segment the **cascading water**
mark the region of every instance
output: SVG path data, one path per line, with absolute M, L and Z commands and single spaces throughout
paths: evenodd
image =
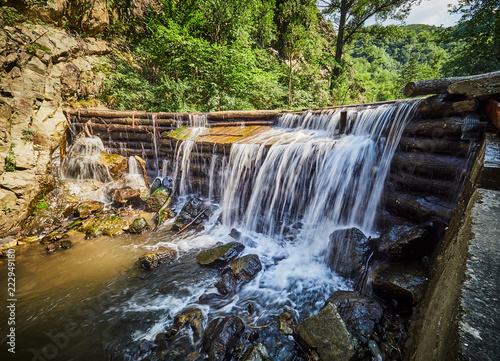
M 76 139 L 67 152 L 67 154 L 61 165 L 61 174 L 63 179 L 94 180 L 102 182 L 107 182 L 112 179 L 106 166 L 100 160 L 101 154 L 105 149 L 102 140 L 98 137 L 91 138 L 82 138 Z

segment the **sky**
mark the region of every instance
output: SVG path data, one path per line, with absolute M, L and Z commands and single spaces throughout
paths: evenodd
M 443 26 L 447 27 L 455 25 L 458 20 L 460 19 L 461 15 L 448 13 L 448 4 L 456 5 L 459 0 L 422 0 L 421 4 L 413 8 L 410 14 L 405 21 L 406 24 L 423 24 L 439 26 L 443 25 Z M 386 21 L 384 25 L 395 24 L 399 23 L 392 21 Z M 367 22 L 368 26 L 374 22 Z

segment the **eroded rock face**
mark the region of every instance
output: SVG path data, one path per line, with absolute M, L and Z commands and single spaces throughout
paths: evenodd
M 245 329 L 245 326 L 243 322 L 240 318 L 233 316 L 223 318 L 218 318 L 211 321 L 207 327 L 204 335 L 203 344 L 203 349 L 208 355 L 208 359 L 211 361 L 229 361 L 242 334 Z
M 50 175 L 52 168 L 51 157 L 55 150 L 63 143 L 66 120 L 62 107 L 63 102 L 93 93 L 97 94 L 102 79 L 95 75 L 93 64 L 99 61 L 101 55 L 109 53 L 109 49 L 105 42 L 97 39 L 78 39 L 65 31 L 52 27 L 25 23 L 14 26 L 3 26 L 0 30 L 0 180 L 2 187 L 0 198 L 5 200 L 5 212 L 0 212 L 0 237 L 21 230 L 20 224 L 28 215 L 32 214 L 34 201 L 42 195 L 53 181 Z M 60 16 L 63 3 L 68 1 L 58 0 L 54 2 L 47 2 L 54 16 Z M 63 76 L 71 69 L 73 82 Z M 6 169 L 6 157 L 13 160 Z M 43 10 L 36 8 L 36 13 L 42 17 Z M 22 2 L 11 2 L 21 5 Z
M 169 263 L 173 261 L 177 256 L 177 252 L 173 249 L 166 247 L 159 247 L 158 249 L 147 253 L 139 258 L 139 261 L 142 267 L 148 270 L 150 270 L 157 267 L 161 264 Z
M 349 331 L 337 310 L 336 306 L 329 302 L 319 313 L 306 319 L 295 328 L 296 337 L 305 350 L 314 350 L 319 356 L 322 361 L 332 360 L 345 361 L 354 360 L 355 356 L 359 351 L 359 345 L 356 339 Z

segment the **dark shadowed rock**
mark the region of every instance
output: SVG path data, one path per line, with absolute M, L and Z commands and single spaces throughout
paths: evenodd
M 378 324 L 383 314 L 383 309 L 378 301 L 359 292 L 353 291 L 337 291 L 327 300 L 327 304 L 330 303 L 334 304 L 337 308 L 338 312 L 344 321 L 348 329 L 353 335 L 357 336 L 359 335 L 367 339 L 373 334 L 376 324 Z
M 143 268 L 150 270 L 160 265 L 160 264 L 169 263 L 176 259 L 177 253 L 175 250 L 167 247 L 159 247 L 158 249 L 147 253 L 139 258 L 139 262 Z
M 140 218 L 135 219 L 129 227 L 128 231 L 135 234 L 139 234 L 144 232 L 150 228 L 150 226 L 144 217 L 140 217 Z
M 311 350 L 316 351 L 322 361 L 332 360 L 339 361 L 349 361 L 354 359 L 360 348 L 360 347 L 355 337 L 351 335 L 334 304 L 328 303 L 319 313 L 306 319 L 295 328 L 296 337 L 301 346 L 306 350 Z
M 240 318 L 234 316 L 230 316 L 225 318 L 218 318 L 211 321 L 206 329 L 203 340 L 203 349 L 208 355 L 208 360 L 213 361 L 229 361 L 241 336 L 245 330 L 245 326 L 243 322 Z
M 201 251 L 196 258 L 198 262 L 202 265 L 206 265 L 223 264 L 229 262 L 235 258 L 244 250 L 245 246 L 238 242 L 229 242 L 229 243 L 210 249 Z
M 208 219 L 211 214 L 212 214 L 212 210 L 208 207 L 202 199 L 197 197 L 192 197 L 182 208 L 180 213 L 176 218 L 176 222 L 185 226 L 189 224 L 194 228 L 198 227 L 202 224 L 204 220 Z
M 271 361 L 271 357 L 270 359 L 267 349 L 260 343 L 256 343 L 258 344 L 254 344 L 250 345 L 247 351 L 244 355 L 243 357 L 243 361 Z
M 151 185 L 150 190 L 151 193 L 153 193 L 159 188 L 162 186 L 162 182 L 161 178 L 155 178 Z
M 245 281 L 249 281 L 255 278 L 255 277 L 262 269 L 262 265 L 259 256 L 255 254 L 250 254 L 236 259 L 231 262 L 231 269 L 234 275 L 238 278 Z
M 238 240 L 241 236 L 241 232 L 240 232 L 234 228 L 232 228 L 229 234 L 233 239 Z
M 410 307 L 419 301 L 422 297 L 427 282 L 425 266 L 419 262 L 411 263 L 399 263 L 388 266 L 383 266 L 376 270 L 373 275 L 373 282 L 372 284 L 374 293 L 379 297 L 389 301 L 396 300 L 399 307 Z
M 220 280 L 214 285 L 220 293 L 221 295 L 226 296 L 231 296 L 235 294 L 237 290 L 239 284 L 239 280 L 237 278 L 231 271 L 232 270 L 227 270 L 229 271 L 224 272 Z
M 330 267 L 343 277 L 354 277 L 363 267 L 371 252 L 370 245 L 371 239 L 364 234 L 360 229 L 352 228 L 338 230 L 330 234 Z
M 60 241 L 61 248 L 66 249 L 68 249 L 72 247 L 72 242 L 69 240 L 64 240 Z
M 378 252 L 386 256 L 391 260 L 405 260 L 418 259 L 425 255 L 431 253 L 432 249 L 429 244 L 429 238 L 425 229 L 417 226 L 401 225 L 395 225 L 384 232 L 380 238 L 376 240 Z

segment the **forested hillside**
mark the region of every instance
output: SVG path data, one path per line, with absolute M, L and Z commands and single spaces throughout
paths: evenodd
M 250 109 L 316 108 L 341 104 L 371 102 L 402 98 L 402 89 L 408 81 L 445 76 L 465 75 L 500 69 L 500 24 L 497 0 L 461 0 L 453 10 L 464 16 L 454 28 L 441 28 L 423 25 L 393 26 L 365 26 L 366 19 L 404 19 L 415 0 L 354 1 L 270 0 L 111 0 L 106 2 L 109 14 L 109 26 L 97 33 L 87 34 L 88 21 L 83 14 L 74 21 L 59 24 L 81 37 L 101 37 L 115 44 L 113 55 L 103 57 L 96 70 L 107 73 L 99 99 L 112 108 L 157 111 L 202 111 Z M 2 23 L 17 23 L 22 6 L 53 7 L 54 1 L 4 1 Z M 82 1 L 78 0 L 69 8 L 76 14 L 87 11 Z

